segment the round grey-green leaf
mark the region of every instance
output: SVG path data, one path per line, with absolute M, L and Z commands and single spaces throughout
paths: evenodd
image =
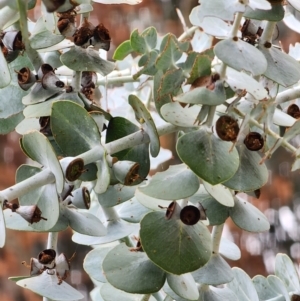
M 117 220 L 115 221 L 108 221 L 107 224 L 107 233 L 106 235 L 101 237 L 97 237 L 89 235 L 86 235 L 78 233 L 74 233 L 72 237 L 73 241 L 79 244 L 86 245 L 95 245 L 109 243 L 123 238 L 129 235 L 137 229 L 137 227 L 135 224 L 131 224 L 127 223 L 122 220 Z
M 39 163 L 44 166 L 49 168 L 55 177 L 57 190 L 60 194 L 62 192 L 64 185 L 64 176 L 62 171 L 61 166 L 53 149 L 48 139 L 44 135 L 37 131 L 32 131 L 22 137 L 22 146 L 31 159 Z
M 289 292 L 294 291 L 300 291 L 299 275 L 298 274 L 293 263 L 289 257 L 285 254 L 280 254 L 280 253 L 276 255 L 275 268 L 275 272 L 276 276 L 280 278 L 283 281 L 287 288 Z
M 227 284 L 227 287 L 231 289 L 237 296 L 238 300 L 251 301 L 259 301 L 259 299 L 257 293 L 253 284 L 250 278 L 242 269 L 234 267 L 233 269 L 232 267 L 232 271 L 234 275 L 234 280 Z
M 144 295 L 138 294 L 131 294 L 118 289 L 114 287 L 108 283 L 106 283 L 102 285 L 100 292 L 103 299 L 103 300 L 108 301 L 114 301 L 118 300 L 127 301 L 138 301 L 143 300 Z M 149 301 L 156 301 L 156 299 L 152 296 L 151 295 Z
M 135 197 L 130 200 L 118 206 L 116 206 L 116 209 L 120 218 L 130 223 L 139 223 L 143 216 L 150 211 L 147 207 L 143 206 Z
M 191 90 L 187 92 L 174 97 L 174 100 L 185 103 L 194 104 L 211 105 L 209 106 L 219 105 L 225 102 L 226 98 L 225 87 L 224 89 L 223 83 L 221 80 L 217 80 L 219 81 L 215 82 L 215 86 L 213 90 L 211 90 L 205 87 L 198 87 Z
M 267 62 L 267 68 L 263 74 L 268 78 L 276 82 L 285 87 L 291 86 L 299 81 L 300 77 L 300 66 L 299 62 L 289 55 L 274 47 L 268 48 L 260 44 L 259 49 L 265 57 Z
M 51 129 L 57 143 L 65 154 L 71 156 L 75 156 L 87 151 L 100 144 L 100 135 L 98 127 L 96 123 L 86 110 L 76 103 L 69 101 L 58 101 L 53 103 L 51 115 Z
M 135 113 L 136 120 L 140 123 L 142 127 L 148 135 L 150 139 L 150 150 L 152 157 L 156 157 L 158 154 L 160 150 L 160 143 L 159 138 L 155 124 L 152 117 L 150 113 L 146 107 L 138 97 L 134 95 L 130 95 L 129 98 L 129 103 L 132 107 Z
M 234 292 L 226 287 L 220 288 L 212 286 L 209 286 L 209 289 L 207 289 L 206 285 L 202 285 L 199 291 L 200 295 L 199 300 L 204 301 L 221 301 L 219 300 L 226 301 L 247 301 L 249 300 L 242 299 L 238 299 Z
M 50 47 L 57 44 L 65 39 L 63 35 L 60 35 L 54 34 L 45 28 L 43 31 L 37 33 L 30 37 L 30 44 L 33 49 L 40 49 Z
M 181 160 L 188 165 L 195 174 L 210 184 L 215 185 L 224 182 L 232 177 L 238 169 L 239 163 L 239 157 L 236 148 L 234 148 L 229 152 L 230 148 L 232 147 L 232 143 L 221 140 L 211 133 L 204 130 L 196 130 L 198 131 L 193 131 L 182 136 L 178 139 L 176 149 Z
M 279 294 L 274 291 L 273 291 L 266 278 L 260 275 L 256 275 L 252 280 L 254 286 L 256 290 L 260 300 L 267 300 L 280 296 Z M 282 300 L 280 300 L 274 299 L 278 301 L 283 301 L 286 299 L 282 296 L 283 297 Z
M 68 51 L 61 55 L 61 60 L 64 65 L 71 69 L 75 71 L 93 71 L 99 73 L 103 76 L 105 76 L 113 71 L 115 67 L 115 64 L 109 61 L 103 59 L 99 56 L 99 52 L 94 49 L 90 47 L 85 49 L 81 47 L 74 46 Z
M 235 203 L 234 207 L 230 208 L 229 211 L 230 216 L 235 224 L 240 228 L 247 231 L 252 232 L 261 232 L 269 230 L 270 225 L 265 215 L 258 209 L 250 203 L 236 195 L 235 199 Z
M 239 71 L 244 70 L 250 72 L 254 76 L 263 74 L 267 69 L 267 61 L 263 54 L 256 48 L 250 44 L 236 38 L 234 38 L 238 40 L 230 39 L 223 40 L 217 43 L 214 48 L 215 55 L 227 65 Z
M 117 246 L 108 253 L 104 259 L 102 265 L 107 281 L 115 287 L 128 293 L 143 294 L 148 294 L 156 292 L 160 290 L 164 283 L 166 278 L 166 273 L 157 266 L 151 261 L 148 258 L 145 252 L 131 250 L 123 243 Z
M 147 185 L 139 187 L 139 190 L 143 193 L 149 196 L 156 198 L 168 200 L 176 200 L 188 197 L 194 194 L 198 190 L 200 185 L 198 177 L 184 164 L 170 166 L 166 171 L 161 172 L 157 172 L 152 178 Z
M 65 207 L 64 210 L 62 210 L 61 214 L 69 220 L 70 227 L 77 232 L 86 235 L 97 237 L 101 236 L 105 236 L 107 234 L 107 230 L 106 229 L 98 218 L 92 214 L 88 212 L 80 211 L 78 209 Z
M 166 220 L 164 212 L 150 212 L 142 219 L 141 224 L 140 236 L 143 249 L 152 261 L 161 268 L 170 273 L 178 275 L 190 272 L 198 269 L 208 262 L 211 255 L 211 237 L 209 232 L 202 222 L 199 222 L 192 226 L 183 224 L 180 220 L 172 219 Z
M 102 247 L 96 248 L 89 252 L 86 256 L 83 263 L 83 267 L 84 269 L 89 275 L 91 277 L 94 279 L 103 283 L 106 283 L 107 281 L 104 274 L 102 267 L 102 263 L 107 253 L 113 249 L 113 245 L 108 247 Z
M 206 199 L 199 201 L 205 210 L 206 215 L 209 221 L 210 226 L 211 225 L 220 225 L 224 223 L 229 216 L 229 208 L 221 204 L 212 197 L 208 196 Z
M 265 185 L 268 179 L 268 174 L 269 176 L 268 170 L 265 164 L 260 164 L 261 156 L 257 152 L 248 150 L 244 144 L 237 146 L 237 150 L 239 154 L 240 160 L 240 164 L 238 169 L 234 176 L 227 181 L 222 184 L 233 190 L 238 191 L 253 191 L 258 189 Z
M 226 261 L 218 254 L 213 254 L 208 262 L 208 263 L 198 270 L 192 273 L 193 276 L 196 281 L 196 282 L 213 285 L 218 285 L 227 283 L 233 280 L 234 277 L 230 267 Z
M 167 274 L 167 281 L 170 287 L 176 294 L 183 298 L 190 300 L 198 300 L 199 296 L 199 292 L 195 281 L 192 275 L 193 274 L 187 273 L 189 274 L 175 275 L 171 274 Z
M 16 284 L 22 287 L 30 290 L 44 297 L 48 298 L 52 300 L 65 301 L 74 301 L 81 300 L 85 297 L 81 293 L 65 282 L 64 281 L 58 286 L 58 279 L 56 274 L 48 274 L 45 270 L 41 275 L 20 280 Z
M 200 111 L 201 107 L 196 105 L 192 106 L 187 106 L 183 107 L 178 103 L 180 102 L 173 102 L 165 104 L 161 107 L 161 114 L 165 120 L 175 125 L 185 127 L 193 127 L 195 126 L 195 122 Z
M 101 205 L 105 207 L 112 207 L 120 204 L 127 201 L 133 197 L 135 192 L 136 187 L 132 186 L 125 186 L 121 184 L 117 184 L 115 185 L 110 185 L 105 192 L 101 194 L 97 194 L 98 200 Z

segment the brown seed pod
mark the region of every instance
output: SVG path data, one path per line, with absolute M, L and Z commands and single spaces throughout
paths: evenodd
M 293 294 L 291 298 L 291 301 L 300 301 L 300 295 Z
M 44 250 L 38 254 L 38 259 L 39 263 L 40 263 L 44 265 L 50 265 L 54 260 L 56 256 L 56 251 L 53 249 L 46 249 Z
M 141 178 L 138 172 L 139 172 L 140 165 L 139 163 L 135 163 L 130 169 L 127 174 L 125 178 L 124 185 L 131 186 L 129 185 L 134 185 L 134 184 L 137 180 Z
M 46 136 L 51 136 L 52 134 L 52 132 L 50 124 L 50 116 L 43 116 L 39 118 L 40 130 L 40 132 Z
M 226 141 L 235 141 L 239 132 L 239 127 L 238 123 L 235 119 L 230 116 L 226 115 L 223 115 L 217 120 L 216 125 L 216 131 L 220 139 Z
M 76 31 L 73 37 L 74 37 L 74 41 L 75 45 L 80 46 L 89 46 L 89 40 L 93 37 L 94 29 L 88 26 L 82 26 Z
M 22 36 L 21 31 L 17 31 L 13 30 L 12 31 L 8 31 L 4 33 L 4 37 L 2 38 L 2 42 L 7 49 L 13 51 L 15 51 L 19 50 L 20 51 L 25 49 L 25 47 L 22 41 Z
M 71 182 L 72 182 L 78 179 L 81 175 L 83 173 L 87 170 L 84 169 L 84 161 L 80 158 L 76 158 L 70 163 L 69 164 L 66 170 L 66 179 Z
M 110 46 L 111 38 L 108 30 L 101 22 L 99 25 L 95 27 L 94 31 L 93 40 L 94 40 L 92 44 L 97 48 L 106 50 L 107 52 L 110 48 Z
M 12 212 L 16 212 L 18 214 L 28 222 L 31 224 L 36 223 L 43 219 L 43 220 L 47 220 L 47 218 L 42 217 L 42 213 L 40 209 L 39 209 L 37 205 L 20 206 L 19 204 L 15 203 L 11 203 L 6 200 L 3 203 L 3 209 L 11 209 Z
M 296 119 L 298 119 L 300 116 L 300 110 L 298 105 L 294 104 L 293 104 L 289 106 L 287 110 L 287 114 L 291 116 Z
M 65 36 L 66 37 L 72 37 L 76 31 L 76 29 L 75 24 L 68 19 L 67 19 L 62 18 L 58 20 L 57 26 L 61 34 Z
M 169 220 L 172 216 L 175 210 L 177 203 L 173 201 L 174 202 L 171 202 L 167 208 L 165 217 L 166 217 L 167 220 Z
M 244 143 L 249 150 L 253 151 L 257 151 L 263 148 L 264 144 L 264 140 L 260 133 L 255 132 L 251 132 L 245 137 L 244 142 Z
M 18 71 L 16 71 L 17 75 L 18 81 L 19 86 L 24 90 L 28 90 L 36 81 L 36 77 L 35 76 L 28 67 L 24 67 Z
M 194 225 L 199 221 L 201 216 L 200 211 L 197 207 L 190 205 L 188 205 L 183 208 L 180 213 L 180 219 L 184 224 L 189 225 Z

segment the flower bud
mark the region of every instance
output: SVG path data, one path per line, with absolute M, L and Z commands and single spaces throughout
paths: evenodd
M 89 191 L 86 187 L 82 187 L 77 189 L 72 192 L 71 200 L 73 205 L 80 209 L 89 209 L 91 200 L 90 199 L 90 195 Z
M 134 185 L 137 180 L 141 178 L 140 177 L 138 173 L 140 167 L 139 163 L 134 162 L 125 160 L 121 161 L 119 161 L 114 164 L 113 163 L 112 169 L 117 180 L 121 183 L 128 186 Z
M 81 175 L 83 173 L 87 170 L 84 169 L 84 162 L 83 160 L 79 158 L 70 157 L 66 157 L 62 159 L 61 158 L 60 162 L 62 169 L 66 179 L 70 182 L 73 182 L 78 179 Z
M 17 72 L 18 76 L 18 83 L 21 88 L 26 91 L 36 82 L 36 77 L 34 73 L 27 67 L 24 67 Z
M 22 41 L 22 36 L 21 31 L 17 31 L 13 30 L 12 31 L 8 31 L 4 33 L 4 37 L 2 38 L 2 42 L 5 47 L 10 51 L 18 51 L 26 49 Z
M 72 37 L 75 33 L 76 32 L 76 28 L 75 24 L 68 19 L 62 18 L 61 17 L 58 21 L 57 26 L 59 30 L 62 35 L 68 38 Z
M 44 89 L 50 90 L 56 92 L 62 91 L 64 87 L 65 87 L 64 82 L 60 81 L 60 80 L 55 74 L 53 71 L 49 71 L 51 72 L 47 72 L 42 78 L 41 82 Z
M 178 219 L 180 214 L 181 208 L 176 201 L 172 201 L 167 208 L 159 205 L 159 208 L 164 209 L 164 208 L 168 209 L 166 211 L 165 218 L 168 220 L 172 218 Z
M 39 69 L 37 74 L 38 78 L 38 79 L 42 79 L 45 74 L 52 71 L 53 73 L 54 71 L 54 70 L 52 66 L 48 64 L 42 64 Z
M 14 204 L 6 203 L 5 206 L 5 208 L 10 208 L 12 211 L 17 213 L 28 222 L 31 224 L 36 223 L 43 219 L 43 220 L 47 220 L 48 219 L 41 216 L 42 214 L 41 210 L 39 209 L 37 205 L 23 206 L 19 206 L 18 204 Z

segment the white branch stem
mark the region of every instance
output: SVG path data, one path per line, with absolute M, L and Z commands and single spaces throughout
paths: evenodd
M 157 292 L 152 294 L 154 298 L 158 301 L 164 301 L 165 300 L 162 293 L 159 291 Z
M 289 89 L 282 92 L 278 93 L 275 99 L 275 104 L 279 104 L 293 100 L 294 100 L 300 97 L 300 86 L 297 86 L 299 87 Z
M 48 237 L 47 245 L 47 249 L 55 249 L 53 250 L 57 251 L 57 246 L 58 236 L 58 232 L 49 232 Z
M 117 84 L 133 82 L 139 82 L 139 79 L 134 79 L 132 75 L 126 75 L 128 76 L 113 77 L 101 78 L 98 80 L 97 81 L 97 86 L 101 85 L 104 86 L 108 84 Z
M 263 32 L 259 40 L 259 44 L 262 45 L 263 45 L 268 42 L 268 43 L 272 43 L 272 39 L 274 30 L 276 27 L 277 22 L 267 21 L 267 24 L 263 31 Z
M 223 223 L 222 225 L 218 225 L 213 227 L 212 234 L 212 250 L 213 254 L 217 254 L 219 253 L 219 249 L 222 233 L 224 225 Z
M 117 212 L 114 207 L 107 207 L 101 206 L 102 209 L 107 220 L 108 221 L 115 221 L 119 219 L 119 217 Z
M 25 194 L 44 185 L 55 182 L 55 178 L 52 172 L 48 168 L 29 178 L 10 187 L 4 190 L 0 191 L 0 198 L 3 200 L 11 201 L 19 197 L 20 196 Z
M 194 33 L 198 28 L 197 26 L 194 26 L 190 28 L 181 35 L 178 39 L 178 41 L 183 41 L 188 38 L 191 38 L 192 37 Z
M 241 19 L 242 21 L 243 14 L 242 12 L 238 12 L 236 15 L 232 28 L 230 36 L 231 36 L 231 38 L 237 37 L 238 36 L 238 32 L 240 27 Z

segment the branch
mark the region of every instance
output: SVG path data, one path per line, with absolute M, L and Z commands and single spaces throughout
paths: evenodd
M 212 250 L 213 254 L 217 254 L 219 253 L 219 249 L 220 243 L 221 238 L 224 225 L 225 224 L 221 224 L 221 225 L 214 226 L 212 232 Z
M 297 86 L 299 87 L 289 89 L 282 92 L 278 93 L 275 99 L 274 103 L 278 105 L 279 104 L 289 101 L 294 100 L 300 97 L 300 86 Z
M 19 197 L 20 196 L 25 194 L 44 185 L 55 182 L 55 177 L 51 171 L 47 168 L 39 173 L 34 175 L 31 177 L 8 188 L 4 190 L 0 191 L 0 199 L 10 201 Z
M 267 24 L 263 31 L 263 32 L 259 40 L 259 44 L 262 45 L 264 45 L 266 43 L 272 43 L 272 39 L 274 30 L 276 26 L 277 22 L 267 21 Z
M 42 59 L 38 52 L 31 47 L 29 39 L 28 25 L 27 22 L 27 1 L 21 0 L 17 0 L 18 8 L 19 6 L 20 19 L 19 21 L 22 34 L 22 40 L 24 43 L 26 52 L 34 67 L 37 72 L 43 63 Z

